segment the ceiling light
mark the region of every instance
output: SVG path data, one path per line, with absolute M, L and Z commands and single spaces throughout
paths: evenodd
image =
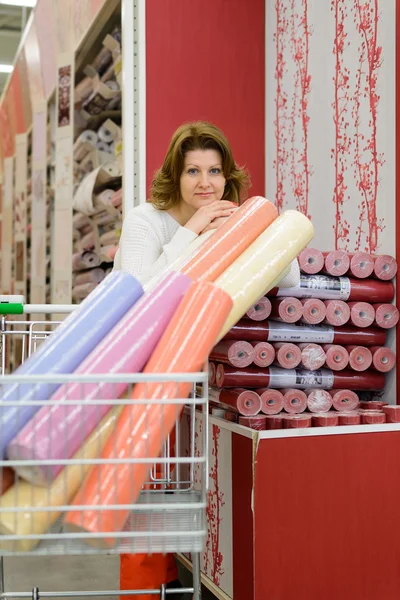
M 11 73 L 13 70 L 13 65 L 1 64 L 0 65 L 0 73 Z
M 3 5 L 17 6 L 24 7 L 28 7 L 32 8 L 35 7 L 37 0 L 0 0 L 0 4 Z

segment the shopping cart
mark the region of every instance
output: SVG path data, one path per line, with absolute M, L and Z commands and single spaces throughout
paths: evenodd
M 75 306 L 24 305 L 19 318 L 2 315 L 0 329 L 1 358 L 0 397 L 0 410 L 6 410 L 8 406 L 17 407 L 16 415 L 26 406 L 36 408 L 31 424 L 35 433 L 43 407 L 69 411 L 74 407 L 85 411 L 89 405 L 99 411 L 97 423 L 104 426 L 101 414 L 116 420 L 122 407 L 150 403 L 145 400 L 131 400 L 131 390 L 136 383 L 175 382 L 175 386 L 190 382 L 192 391 L 190 397 L 171 400 L 159 399 L 149 401 L 160 408 L 162 418 L 165 405 L 176 405 L 180 417 L 176 419 L 174 432 L 168 436 L 160 454 L 139 459 L 100 458 L 105 439 L 97 438 L 95 451 L 86 452 L 87 432 L 82 431 L 81 447 L 78 453 L 55 459 L 41 458 L 38 449 L 42 440 L 31 435 L 31 454 L 0 460 L 0 483 L 10 466 L 19 476 L 15 482 L 0 498 L 0 598 L 21 598 L 95 596 L 109 596 L 151 594 L 165 600 L 172 594 L 193 593 L 195 600 L 201 600 L 200 567 L 200 554 L 204 549 L 206 537 L 206 515 L 208 458 L 208 401 L 207 372 L 190 374 L 134 375 L 24 375 L 7 373 L 7 353 L 12 345 L 8 342 L 19 340 L 19 364 L 31 355 L 59 323 L 48 318 L 32 319 L 35 314 L 71 313 Z M 40 592 L 37 586 L 30 592 L 5 592 L 3 556 L 115 554 L 121 553 L 173 553 L 190 554 L 193 566 L 193 587 L 173 590 L 161 585 L 160 589 L 123 591 L 117 590 L 66 592 Z M 149 475 L 138 500 L 127 505 L 107 504 L 107 512 L 126 510 L 129 515 L 122 529 L 118 527 L 97 531 L 66 527 L 65 523 L 71 511 L 95 511 L 101 524 L 103 506 L 81 505 L 72 507 L 71 503 L 90 470 L 106 464 L 126 466 L 129 474 L 139 463 L 148 465 Z M 42 400 L 38 394 L 28 401 L 20 398 L 17 394 L 28 386 L 40 385 L 63 386 L 66 393 L 63 400 Z M 81 392 L 78 400 L 68 399 L 68 390 L 77 383 Z M 9 387 L 17 384 L 18 391 L 11 401 L 2 399 Z M 97 388 L 95 400 L 86 400 L 85 385 Z M 106 384 L 110 384 L 116 395 L 101 397 Z M 125 384 L 126 390 L 122 397 L 116 393 L 116 387 Z M 65 430 L 65 449 L 70 441 L 67 424 Z M 7 308 L 0 305 L 0 310 L 7 313 Z M 115 477 L 115 491 L 120 483 Z M 55 477 L 46 477 L 50 471 Z

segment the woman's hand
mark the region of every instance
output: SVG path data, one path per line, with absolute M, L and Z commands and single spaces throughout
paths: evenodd
M 207 231 L 210 229 L 215 229 L 222 224 L 222 219 L 224 220 L 233 214 L 237 208 L 237 205 L 232 202 L 224 200 L 218 200 L 198 209 L 193 217 L 186 223 L 185 228 L 189 229 L 198 235 L 203 232 Z M 216 221 L 215 226 L 211 225 Z

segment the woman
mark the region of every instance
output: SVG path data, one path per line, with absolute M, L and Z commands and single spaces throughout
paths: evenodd
M 208 122 L 195 122 L 180 126 L 173 135 L 163 165 L 155 175 L 150 194 L 150 201 L 131 210 L 124 221 L 119 250 L 115 256 L 114 268 L 131 273 L 143 284 L 147 283 L 152 277 L 161 273 L 178 258 L 181 252 L 201 233 L 220 227 L 235 210 L 245 196 L 249 185 L 247 172 L 235 164 L 229 142 L 221 130 Z M 169 582 L 171 588 L 176 586 L 177 572 L 173 556 L 164 557 L 160 555 L 121 555 L 121 589 L 140 589 L 159 588 L 161 583 Z M 287 287 L 299 281 L 298 261 L 294 261 L 292 271 L 280 285 Z

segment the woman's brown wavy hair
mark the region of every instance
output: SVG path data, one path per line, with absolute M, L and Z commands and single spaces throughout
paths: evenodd
M 195 150 L 217 150 L 221 155 L 223 172 L 226 182 L 223 198 L 240 204 L 242 199 L 250 184 L 249 177 L 245 169 L 237 166 L 234 161 L 230 144 L 221 130 L 211 123 L 200 121 L 184 124 L 176 130 L 171 140 L 163 165 L 155 174 L 151 187 L 150 200 L 155 207 L 160 210 L 167 210 L 180 203 L 180 179 L 184 166 L 184 160 L 187 152 Z

